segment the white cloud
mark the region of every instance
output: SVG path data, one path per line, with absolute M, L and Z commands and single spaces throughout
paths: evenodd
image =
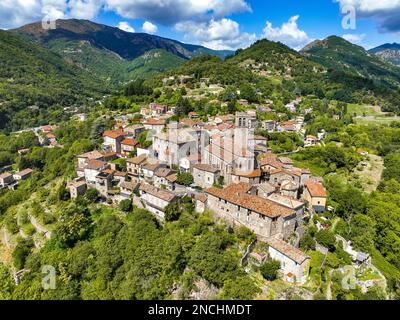
M 156 23 L 167 25 L 173 25 L 179 22 L 192 20 L 203 21 L 210 20 L 210 18 L 220 18 L 233 13 L 251 11 L 250 5 L 244 0 L 106 0 L 106 6 L 109 10 L 113 10 L 123 17 L 133 19 L 143 19 L 152 21 Z
M 145 21 L 143 24 L 142 28 L 143 32 L 150 34 L 154 34 L 158 32 L 158 27 L 150 22 L 149 21 Z
M 378 23 L 379 30 L 383 32 L 400 32 L 400 0 L 335 0 L 340 6 L 340 8 L 344 8 L 353 7 L 355 10 L 357 18 L 370 18 L 375 19 Z
M 341 37 L 344 39 L 350 42 L 358 44 L 362 42 L 365 39 L 366 35 L 367 34 L 345 34 Z
M 92 19 L 96 17 L 99 11 L 103 5 L 103 0 L 70 0 L 69 3 L 69 17 L 80 19 Z
M 128 22 L 122 21 L 121 23 L 120 21 L 117 27 L 121 30 L 132 33 L 136 32 L 135 31 L 135 30 Z
M 188 21 L 176 24 L 175 29 L 181 32 L 185 32 L 185 40 L 197 43 L 212 49 L 219 50 L 233 50 L 251 45 L 256 39 L 256 34 L 242 33 L 240 30 L 240 25 L 235 21 L 225 18 L 218 20 L 212 20 L 208 22 L 200 22 Z
M 268 40 L 281 42 L 297 50 L 301 49 L 310 42 L 312 41 L 308 36 L 306 32 L 300 29 L 297 24 L 297 20 L 300 19 L 298 15 L 291 17 L 288 22 L 283 23 L 281 27 L 273 27 L 271 22 L 267 21 L 266 25 L 263 31 L 263 37 L 267 38 Z

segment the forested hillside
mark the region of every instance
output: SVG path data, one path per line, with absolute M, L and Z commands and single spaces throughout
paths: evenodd
M 58 55 L 38 45 L 5 31 L 0 31 L 0 130 L 15 130 L 26 127 L 46 123 L 51 120 L 62 119 L 63 107 L 78 107 L 88 102 L 87 97 L 98 98 L 108 91 L 103 83 L 97 79 L 91 74 L 67 62 Z

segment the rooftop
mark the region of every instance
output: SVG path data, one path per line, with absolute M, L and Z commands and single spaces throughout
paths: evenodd
M 197 170 L 209 172 L 214 173 L 216 173 L 220 171 L 218 168 L 212 165 L 204 164 L 197 164 L 192 167 L 197 169 Z
M 131 138 L 125 138 L 121 143 L 121 145 L 133 146 L 133 147 L 137 145 L 138 143 L 135 139 Z
M 224 189 L 210 188 L 204 191 L 211 195 L 227 201 L 234 204 L 248 209 L 270 218 L 284 217 L 291 216 L 295 214 L 295 212 L 281 205 L 275 203 L 271 201 L 248 193 L 252 186 L 245 183 L 234 185 L 230 185 Z
M 147 157 L 146 153 L 141 155 L 134 158 L 130 158 L 126 160 L 128 161 L 126 162 L 138 165 L 144 163 L 146 161 Z
M 103 156 L 103 154 L 99 151 L 95 150 L 77 156 L 78 158 L 93 159 L 97 159 L 97 160 L 102 158 Z
M 304 206 L 304 203 L 295 199 L 285 196 L 275 193 L 268 196 L 268 200 L 270 200 L 286 207 L 294 210 L 300 208 Z
M 108 137 L 113 139 L 117 139 L 121 137 L 125 136 L 126 133 L 122 130 L 108 130 L 103 133 L 104 138 L 105 137 Z
M 177 196 L 173 193 L 169 191 L 157 188 L 148 184 L 142 183 L 140 186 L 140 190 L 153 196 L 163 200 L 169 202 L 173 201 L 176 197 Z
M 280 240 L 272 238 L 268 240 L 268 245 L 274 249 L 280 252 L 292 260 L 299 264 L 302 264 L 305 260 L 309 259 L 309 256 L 304 253 L 300 250 L 296 248 L 281 240 Z
M 20 176 L 25 176 L 31 174 L 32 174 L 33 170 L 28 168 L 26 169 L 25 169 L 21 171 L 16 173 L 15 175 Z
M 107 162 L 102 161 L 94 159 L 90 159 L 87 164 L 86 169 L 97 170 L 99 170 L 107 166 Z
M 315 180 L 309 179 L 305 181 L 305 185 L 309 192 L 312 197 L 327 197 L 327 193 L 325 187 L 320 183 L 313 181 Z

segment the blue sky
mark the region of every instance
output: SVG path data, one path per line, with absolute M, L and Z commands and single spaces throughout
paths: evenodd
M 43 19 L 72 18 L 87 19 L 113 26 L 118 26 L 125 31 L 151 33 L 189 43 L 200 44 L 216 49 L 235 49 L 248 46 L 258 39 L 265 38 L 276 41 L 280 41 L 298 50 L 311 41 L 317 39 L 321 39 L 333 34 L 343 37 L 357 44 L 370 48 L 388 42 L 400 42 L 400 0 L 227 0 L 0 0 L 0 27 L 5 29 L 17 27 L 30 22 L 39 21 Z M 355 29 L 344 29 L 342 25 L 343 19 L 355 12 Z

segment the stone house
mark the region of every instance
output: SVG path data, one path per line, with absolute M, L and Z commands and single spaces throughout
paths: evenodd
M 25 169 L 14 174 L 13 176 L 16 181 L 24 180 L 28 179 L 32 176 L 33 170 L 28 168 L 29 169 Z
M 177 178 L 177 171 L 169 169 L 169 168 L 168 168 L 163 167 L 159 168 L 155 171 L 154 176 L 153 182 L 155 187 L 160 188 L 164 188 L 168 190 L 173 191 L 175 190 L 175 185 Z
M 89 160 L 87 163 L 86 167 L 84 169 L 84 175 L 85 179 L 88 184 L 96 184 L 96 176 L 102 171 L 110 168 L 110 165 L 106 162 L 98 160 Z
M 131 158 L 127 159 L 127 171 L 128 175 L 132 177 L 135 181 L 139 181 L 140 176 L 142 169 L 145 164 L 147 164 L 147 156 L 145 155 L 141 155 L 134 158 Z
M 87 185 L 85 181 L 83 180 L 79 180 L 77 181 L 71 182 L 67 184 L 67 188 L 69 189 L 72 200 L 77 198 L 80 196 L 84 195 L 87 189 Z
M 314 211 L 318 213 L 322 213 L 325 211 L 327 199 L 327 193 L 325 188 L 322 184 L 311 179 L 307 179 L 305 183 L 304 193 L 303 196 L 304 200 L 308 203 L 309 207 L 313 209 Z
M 199 213 L 204 213 L 206 208 L 207 198 L 208 197 L 204 194 L 196 194 L 194 198 L 195 202 L 195 211 Z
M 100 151 L 94 150 L 96 151 L 91 151 L 77 156 L 78 162 L 77 168 L 80 169 L 84 169 L 86 166 L 89 160 L 103 160 L 104 162 L 104 157 L 102 153 Z
M 304 141 L 304 146 L 307 147 L 315 146 L 317 144 L 318 140 L 318 138 L 312 135 L 307 135 Z
M 267 182 L 264 182 L 256 186 L 256 195 L 263 198 L 266 198 L 272 194 L 276 192 L 276 187 L 273 185 Z
M 141 198 L 146 207 L 146 209 L 155 214 L 156 218 L 162 221 L 164 220 L 164 212 L 166 207 L 171 204 L 177 202 L 179 198 L 175 193 L 165 190 L 160 189 L 145 183 L 142 183 L 139 188 L 139 191 L 141 195 Z
M 138 144 L 138 142 L 132 138 L 125 138 L 121 143 L 121 155 L 125 157 L 129 156 L 135 149 L 135 148 Z
M 124 131 L 128 133 L 130 137 L 134 138 L 132 139 L 137 139 L 140 134 L 144 131 L 145 131 L 145 127 L 144 126 L 140 124 L 138 124 L 134 125 L 128 126 L 124 128 Z
M 241 183 L 247 183 L 252 185 L 257 184 L 259 184 L 261 180 L 261 171 L 260 169 L 256 169 L 255 171 L 249 172 L 233 171 L 231 175 L 231 182 L 236 184 Z
M 204 188 L 208 188 L 212 187 L 215 183 L 217 183 L 220 176 L 220 170 L 214 166 L 213 165 L 203 164 L 197 164 L 193 166 L 193 173 L 194 183 L 198 186 L 204 189 Z
M 113 181 L 114 177 L 112 171 L 110 170 L 106 170 L 101 172 L 96 176 L 96 181 L 95 186 L 98 191 L 99 191 L 100 195 L 106 198 L 108 197 L 108 192 L 111 188 L 113 185 Z
M 295 211 L 266 199 L 257 196 L 252 192 L 253 187 L 248 184 L 242 183 L 231 185 L 222 190 L 215 188 L 210 188 L 205 191 L 208 197 L 207 204 L 215 213 L 217 217 L 224 219 L 229 224 L 233 226 L 239 226 L 243 225 L 252 230 L 255 234 L 263 239 L 267 239 L 271 237 L 286 239 L 295 231 L 296 221 L 296 213 Z
M 146 130 L 150 130 L 154 133 L 161 133 L 165 127 L 166 123 L 166 121 L 162 119 L 154 119 L 153 118 L 145 120 L 143 124 Z
M 268 240 L 269 247 L 268 251 L 270 258 L 271 258 L 280 262 L 281 266 L 280 270 L 283 275 L 284 280 L 295 283 L 302 284 L 306 282 L 307 275 L 305 272 L 311 257 L 308 256 L 300 250 L 281 240 L 274 238 Z
M 120 197 L 124 199 L 131 199 L 135 191 L 139 189 L 140 184 L 136 182 L 132 181 L 129 182 L 125 181 L 120 184 Z
M 265 130 L 271 133 L 275 131 L 276 129 L 276 121 L 272 120 L 267 120 L 263 121 L 261 125 L 263 130 Z
M 124 139 L 127 134 L 127 133 L 122 130 L 108 130 L 103 133 L 104 142 L 103 140 L 103 146 L 104 150 L 109 151 L 111 151 L 117 153 L 121 153 L 121 143 Z
M 12 184 L 16 181 L 15 180 L 12 174 L 8 173 L 4 173 L 0 174 L 0 187 L 2 187 L 3 188 Z
M 155 173 L 159 168 L 166 168 L 166 164 L 154 163 L 147 162 L 145 165 L 143 165 L 141 172 L 140 181 L 144 180 L 145 181 L 148 183 L 152 184 L 154 183 L 154 179 Z

